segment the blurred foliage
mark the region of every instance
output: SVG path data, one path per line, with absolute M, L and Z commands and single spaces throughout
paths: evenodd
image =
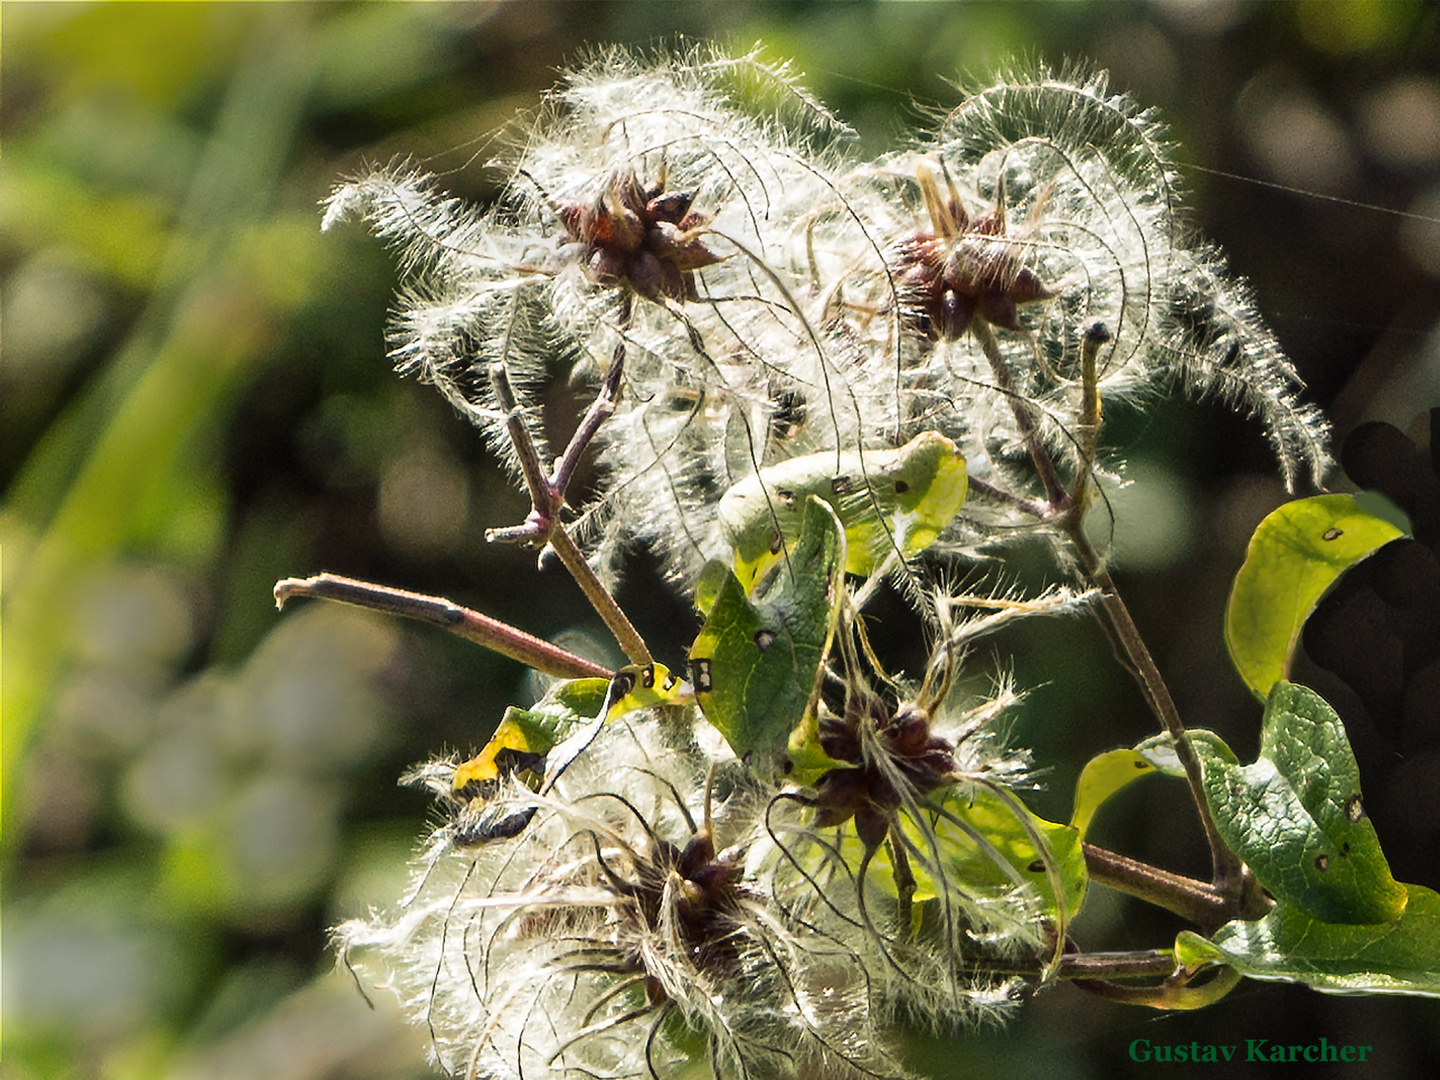
M 706 35 L 792 57 L 818 95 L 857 125 L 871 150 L 1015 57 L 1088 58 L 1169 118 L 1195 173 L 1199 224 L 1228 248 L 1340 432 L 1366 418 L 1398 423 L 1440 399 L 1440 228 L 1440 57 L 1434 5 L 1357 0 L 1286 4 L 1079 1 L 1037 4 L 614 3 L 5 5 L 0 230 L 4 347 L 0 376 L 0 535 L 5 551 L 3 693 L 4 1074 L 8 1077 L 425 1077 L 423 1040 L 329 969 L 326 926 L 394 894 L 428 812 L 421 795 L 394 787 L 403 767 L 441 749 L 480 746 L 507 704 L 530 698 L 519 668 L 441 635 L 318 605 L 275 616 L 269 594 L 276 578 L 324 569 L 450 596 L 543 635 L 597 635 L 566 579 L 518 551 L 486 548 L 482 529 L 520 520 L 526 508 L 438 396 L 389 375 L 382 328 L 395 273 L 383 251 L 356 230 L 321 237 L 316 203 L 360 161 L 415 155 L 467 198 L 493 194 L 489 140 L 588 43 Z M 1220 630 L 1224 596 L 1253 525 L 1282 498 L 1259 433 L 1202 405 L 1110 419 L 1148 482 L 1114 499 L 1121 581 L 1190 723 L 1219 729 L 1243 755 L 1254 748 L 1259 713 L 1226 663 Z M 1064 818 L 1075 772 L 1094 753 L 1144 736 L 1152 723 L 1098 631 L 1036 626 L 1006 640 L 1019 682 L 1036 690 L 1019 737 L 1055 768 L 1044 814 Z M 1294 988 L 1249 986 L 1212 1009 L 1143 1028 L 1150 1039 L 1370 1042 L 1391 1076 L 1411 1075 L 1439 1051 L 1433 1005 L 1320 998 Z M 1009 1031 L 914 1042 L 937 1077 L 1002 1069 L 1012 1077 L 1123 1073 L 1126 1045 L 1151 1018 L 1063 989 L 1044 996 Z M 1394 755 L 1365 736 L 1363 716 L 1352 730 L 1377 828 L 1409 855 L 1397 876 L 1433 884 L 1440 862 L 1440 768 L 1400 762 L 1408 781 L 1387 799 Z M 1158 785 L 1128 801 L 1131 824 L 1101 818 L 1099 840 L 1181 870 L 1200 869 L 1201 847 L 1188 811 Z M 621 599 L 651 639 L 689 615 L 639 558 Z M 1117 901 L 1097 904 L 1082 933 L 1116 948 L 1150 943 L 1174 928 Z M 1228 178 L 1226 172 L 1422 215 L 1405 219 Z

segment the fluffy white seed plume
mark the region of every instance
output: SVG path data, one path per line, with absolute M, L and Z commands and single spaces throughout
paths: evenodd
M 799 455 L 898 446 L 924 431 L 940 431 L 961 446 L 973 478 L 1005 498 L 973 499 L 942 547 L 993 539 L 995 526 L 1024 523 L 1061 493 L 1034 471 L 1031 442 L 1042 445 L 1059 467 L 1058 482 L 1071 492 L 1080 473 L 1099 471 L 1093 423 L 1100 399 L 1137 401 L 1178 390 L 1218 400 L 1258 417 L 1291 486 L 1324 479 L 1329 429 L 1319 411 L 1301 401 L 1296 373 L 1255 311 L 1246 285 L 1231 274 L 1215 249 L 1194 239 L 1185 223 L 1170 146 L 1158 121 L 1127 98 L 1109 92 L 1103 75 L 1055 75 L 1042 71 L 1008 78 L 975 95 L 947 116 L 925 146 L 866 165 L 811 164 L 806 179 L 825 177 L 816 200 L 798 215 L 766 221 L 770 240 L 743 264 L 768 306 L 744 309 L 755 317 L 728 356 L 708 344 L 726 337 L 708 328 L 694 348 L 717 362 L 685 365 L 682 379 L 658 390 L 613 428 L 616 482 L 645 495 L 625 502 L 636 532 L 673 553 L 717 553 L 710 508 L 726 487 L 770 464 Z
M 814 741 L 826 764 L 801 755 L 797 783 L 773 800 L 765 818 L 766 840 L 750 853 L 757 875 L 769 874 L 774 894 L 792 903 L 819 904 L 839 926 L 875 985 L 874 1008 L 879 1016 L 944 1031 L 1002 1019 L 1052 973 L 1071 913 L 1078 908 L 1083 879 L 1078 844 L 1071 831 L 1035 818 L 1013 792 L 1029 783 L 1030 755 L 1007 747 L 1007 716 L 1019 697 L 1005 681 L 990 696 L 963 706 L 951 696 L 966 643 L 1017 618 L 1082 610 L 1088 598 L 1060 589 L 1031 603 L 983 600 L 991 614 L 958 621 L 962 598 L 939 595 L 932 602 L 941 631 L 922 684 L 901 699 L 874 691 L 860 672 L 857 650 L 845 647 L 848 686 L 843 711 L 820 715 Z
M 877 229 L 892 237 L 887 284 L 901 314 L 881 343 L 901 373 L 900 424 L 929 424 L 957 439 L 969 456 L 972 475 L 1012 491 L 1025 491 L 1026 437 L 1015 411 L 1023 405 L 1051 454 L 1074 469 L 1086 468 L 1083 363 L 1087 338 L 1100 337 L 1096 366 L 1101 397 L 1139 400 L 1177 388 L 1218 399 L 1260 418 L 1291 487 L 1306 477 L 1319 484 L 1328 466 L 1328 427 L 1318 410 L 1299 401 L 1300 382 L 1254 309 L 1246 285 L 1233 277 L 1214 248 L 1194 241 L 1182 218 L 1176 171 L 1163 127 L 1128 98 L 1109 93 L 1104 75 L 1057 76 L 1044 71 L 1008 78 L 972 96 L 946 116 L 924 152 L 896 155 L 873 169 L 876 196 L 865 203 Z
M 614 544 L 633 536 L 665 549 L 687 547 L 676 568 L 699 566 L 695 545 L 714 547 L 708 504 L 753 463 L 774 407 L 770 393 L 798 351 L 811 354 L 799 367 L 814 367 L 818 341 L 793 300 L 789 253 L 794 222 L 827 196 L 832 148 L 849 131 L 777 69 L 752 56 L 734 58 L 700 50 L 647 61 L 613 48 L 596 55 L 550 94 L 514 152 L 497 163 L 509 176 L 499 206 L 481 214 L 435 192 L 433 180 L 403 167 L 380 168 L 341 187 L 331 198 L 325 222 L 359 214 L 399 249 L 410 279 L 392 324 L 392 354 L 401 370 L 433 382 L 504 450 L 503 418 L 488 384 L 492 365 L 503 364 L 523 405 L 558 376 L 593 384 L 620 357 L 624 365 L 620 411 L 600 436 L 610 449 L 600 459 L 613 479 L 604 504 L 591 508 L 595 534 Z
M 654 716 L 610 724 L 546 798 L 515 785 L 497 797 L 539 809 L 527 829 L 508 840 L 462 849 L 443 827 L 416 870 L 413 892 L 399 908 L 343 924 L 334 932 L 342 955 L 361 980 L 392 989 L 416 1021 L 429 1026 L 436 1063 L 450 1074 L 491 1078 L 689 1076 L 732 1078 L 770 1076 L 905 1077 L 873 1023 L 864 968 L 832 929 L 824 908 L 783 903 L 745 870 L 758 795 L 718 738 L 699 728 L 703 749 L 673 725 Z
M 392 350 L 399 367 L 436 383 L 510 457 L 489 377 L 502 364 L 523 406 L 566 376 L 592 386 L 613 364 L 623 365 L 619 406 L 599 434 L 604 485 L 581 513 L 580 533 L 603 568 L 634 541 L 654 547 L 681 581 L 725 548 L 714 513 L 723 492 L 765 466 L 801 455 L 902 446 L 921 431 L 938 430 L 960 445 L 975 481 L 1040 507 L 1058 493 L 1035 476 L 1030 457 L 1037 442 L 1061 465 L 1063 484 L 1096 467 L 1086 411 L 1087 340 L 1101 397 L 1138 400 L 1179 387 L 1258 415 L 1291 485 L 1325 474 L 1327 427 L 1317 411 L 1299 402 L 1294 371 L 1215 250 L 1192 239 L 1181 218 L 1176 172 L 1162 126 L 1096 75 L 1017 74 L 975 94 L 946 116 L 924 146 L 862 166 L 840 154 L 847 130 L 776 67 L 699 50 L 651 59 L 607 49 L 566 77 L 499 163 L 509 178 L 500 204 L 483 214 L 437 194 L 431 180 L 402 168 L 379 169 L 337 190 L 325 221 L 358 212 L 400 249 L 410 278 L 393 323 Z M 969 540 L 983 539 L 1016 516 L 978 499 L 966 514 Z
M 390 242 L 399 254 L 406 282 L 397 298 L 389 334 L 391 355 L 399 372 L 434 384 L 452 404 L 485 433 L 488 442 L 518 476 L 518 464 L 488 377 L 491 365 L 503 362 L 522 401 L 536 397 L 553 369 L 574 356 L 576 345 L 543 298 L 552 276 L 545 272 L 542 238 L 495 209 L 484 213 L 437 192 L 434 179 L 404 163 L 378 168 L 338 188 L 328 202 L 323 224 L 326 229 L 352 215 L 364 216 L 377 235 Z M 528 425 L 538 446 L 545 446 L 537 416 L 530 415 Z

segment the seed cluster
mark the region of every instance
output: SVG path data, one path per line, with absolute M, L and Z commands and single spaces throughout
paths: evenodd
M 647 300 L 698 300 L 694 272 L 719 262 L 722 257 L 707 245 L 705 216 L 691 209 L 694 192 L 666 191 L 663 177 L 643 189 L 632 172 L 617 179 L 594 203 L 584 206 L 574 203 L 561 204 L 555 209 L 593 282 L 600 286 L 625 286 Z
M 823 828 L 842 824 L 853 817 L 858 836 L 870 849 L 879 845 L 889 833 L 904 802 L 896 783 L 902 783 L 911 793 L 928 793 L 954 781 L 957 771 L 953 744 L 933 732 L 926 710 L 908 703 L 890 716 L 878 698 L 868 694 L 848 708 L 844 717 L 827 717 L 820 722 L 819 741 L 827 756 L 850 767 L 827 770 L 815 784 L 815 826 Z
M 952 182 L 943 195 L 929 167 L 922 165 L 917 178 L 931 224 L 929 230 L 918 230 L 902 238 L 893 268 L 898 278 L 901 303 L 907 325 L 931 340 L 955 341 L 965 334 L 976 317 L 1007 331 L 1024 332 L 1018 313 L 1019 306 L 1049 299 L 1055 295 L 1023 261 L 1023 248 L 1008 236 L 1003 198 L 978 218 L 970 219 Z

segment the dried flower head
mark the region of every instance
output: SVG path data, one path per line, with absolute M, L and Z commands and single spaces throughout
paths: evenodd
M 892 267 L 898 279 L 899 302 L 907 327 L 932 340 L 954 341 L 963 336 L 977 318 L 1006 331 L 1025 332 L 1018 318 L 1018 306 L 1050 299 L 1055 295 L 1024 262 L 1024 249 L 1008 235 L 1003 187 L 994 207 L 972 221 L 952 180 L 946 175 L 947 191 L 942 194 L 932 168 L 923 161 L 917 168 L 917 178 L 931 227 L 901 238 Z
M 667 167 L 662 164 L 658 180 L 643 188 L 632 171 L 615 177 L 609 188 L 589 204 L 567 203 L 553 208 L 566 229 L 590 280 L 600 286 L 624 286 L 647 300 L 698 300 L 694 272 L 719 262 L 721 258 L 705 241 L 707 218 L 692 209 L 693 193 L 666 189 Z
M 777 69 L 750 55 L 736 59 L 699 51 L 647 62 L 620 50 L 605 50 L 571 75 L 547 100 L 515 151 L 494 163 L 507 172 L 507 188 L 496 206 L 482 213 L 436 194 L 434 181 L 405 165 L 377 169 L 340 187 L 329 201 L 325 225 L 358 213 L 400 250 L 411 277 L 391 329 L 392 354 L 400 370 L 433 382 L 509 456 L 509 440 L 487 376 L 493 364 L 503 364 L 523 406 L 534 402 L 556 377 L 593 381 L 621 354 L 624 359 L 621 413 L 602 436 L 618 453 L 604 457 L 614 481 L 603 507 L 593 508 L 596 525 L 656 542 L 704 503 L 693 494 L 700 480 L 723 490 L 731 476 L 695 476 L 725 454 L 692 435 L 683 439 L 701 458 L 676 449 L 684 419 L 708 398 L 748 408 L 764 402 L 776 331 L 792 351 L 798 334 L 785 310 L 784 289 L 768 279 L 789 240 L 789 223 L 824 191 L 827 148 L 848 131 Z M 662 528 L 652 526 L 656 495 L 671 505 Z M 526 414 L 539 444 L 534 412 Z
M 871 172 L 877 195 L 863 204 L 891 246 L 876 302 L 894 304 L 899 314 L 880 341 L 900 373 L 896 423 L 932 425 L 961 443 L 975 477 L 1012 492 L 1036 492 L 1023 460 L 1029 421 L 1054 457 L 1076 471 L 1094 467 L 1084 456 L 1085 348 L 1092 327 L 1105 327 L 1095 376 L 1099 395 L 1135 401 L 1179 387 L 1258 415 L 1291 487 L 1306 475 L 1318 484 L 1328 467 L 1328 427 L 1317 410 L 1299 401 L 1296 374 L 1255 312 L 1247 287 L 1229 273 L 1216 249 L 1194 240 L 1184 222 L 1177 175 L 1164 129 L 1150 113 L 1108 90 L 1103 74 L 1055 75 L 1043 70 L 1002 81 L 970 97 L 945 117 L 927 147 L 884 161 Z M 904 207 L 915 207 L 919 220 L 905 218 Z

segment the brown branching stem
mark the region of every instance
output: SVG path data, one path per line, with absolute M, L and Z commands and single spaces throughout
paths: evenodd
M 556 463 L 548 484 L 549 490 L 562 496 L 584 452 L 602 425 L 614 412 L 619 399 L 621 378 L 624 366 L 624 344 L 622 340 L 616 347 L 599 393 L 582 419 L 560 459 Z
M 1105 978 L 1110 979 L 1167 977 L 1174 972 L 1174 958 L 1167 952 L 1158 949 L 1119 953 L 1079 953 L 1066 955 L 1058 966 L 1057 977 L 1064 979 L 1091 978 Z
M 506 415 L 506 423 L 532 502 L 531 511 L 522 525 L 487 531 L 487 540 L 545 545 L 554 551 L 616 638 L 632 663 L 647 664 L 653 662 L 647 646 L 577 547 L 560 520 L 565 490 L 582 456 L 602 424 L 613 414 L 618 398 L 624 358 L 624 344 L 619 345 L 597 395 L 548 478 L 502 363 L 491 368 L 491 384 Z M 443 628 L 518 661 L 536 670 L 559 678 L 610 677 L 610 670 L 499 621 L 445 599 L 324 573 L 309 578 L 281 580 L 274 589 L 278 607 L 296 595 L 333 600 L 418 620 Z
M 588 562 L 566 530 L 557 522 L 549 537 L 550 546 L 610 629 L 631 663 L 644 666 L 652 663 L 653 659 L 647 645 Z
M 1079 512 L 1068 516 L 1064 526 L 1088 579 L 1101 590 L 1103 607 L 1120 644 L 1133 667 L 1142 690 L 1153 711 L 1170 737 L 1178 759 L 1184 771 L 1211 852 L 1215 887 L 1236 903 L 1245 889 L 1243 865 L 1219 835 L 1204 792 L 1202 769 L 1167 686 L 1112 578 L 1084 531 Z
M 1190 971 L 1178 964 L 1172 952 L 1164 950 L 1140 950 L 1127 952 L 1066 953 L 1056 967 L 1044 969 L 1044 973 L 1107 999 L 1166 1010 L 1190 1010 L 1202 1008 L 1225 996 L 1242 978 L 1238 970 L 1224 966 L 1210 966 Z M 1034 977 L 1043 973 L 1032 964 L 983 963 L 979 966 L 992 973 Z
M 987 482 L 980 478 L 972 476 L 966 479 L 971 493 L 992 502 L 1010 506 L 1023 513 L 1038 520 L 1042 520 L 1050 514 L 1050 506 L 1037 500 L 1029 499 Z
M 602 424 L 614 412 L 623 367 L 624 349 L 623 342 L 616 350 L 598 395 L 548 479 L 503 364 L 493 364 L 489 377 L 499 405 L 505 411 L 507 431 L 519 459 L 532 503 L 532 510 L 522 525 L 486 531 L 487 540 L 547 546 L 554 551 L 614 636 L 631 663 L 645 665 L 653 660 L 643 639 L 580 552 L 561 521 L 565 490 L 582 454 Z
M 1259 918 L 1269 905 L 1257 890 L 1242 903 L 1216 885 L 1170 872 L 1085 842 L 1082 847 L 1090 879 L 1179 915 L 1198 926 L 1206 935 L 1236 917 Z
M 1173 955 L 1167 950 L 1134 950 L 1136 951 L 1073 952 L 1065 953 L 1057 965 L 1042 967 L 1032 960 L 1007 961 L 998 959 L 970 960 L 974 967 L 991 973 L 1034 977 L 1045 973 L 1050 977 L 1065 980 L 1102 979 L 1164 979 L 1175 975 L 1176 965 Z
M 632 663 L 647 664 L 652 661 L 647 647 L 559 521 L 565 490 L 583 452 L 615 407 L 623 364 L 623 348 L 619 346 L 599 392 L 548 479 L 502 364 L 491 371 L 492 384 L 506 414 L 506 421 L 533 504 L 524 525 L 487 532 L 487 539 L 549 544 L 616 637 Z M 433 624 L 542 672 L 559 678 L 610 677 L 610 670 L 492 618 L 439 597 L 405 591 L 323 572 L 310 578 L 281 580 L 274 588 L 277 608 L 293 597 L 310 597 L 346 603 Z

